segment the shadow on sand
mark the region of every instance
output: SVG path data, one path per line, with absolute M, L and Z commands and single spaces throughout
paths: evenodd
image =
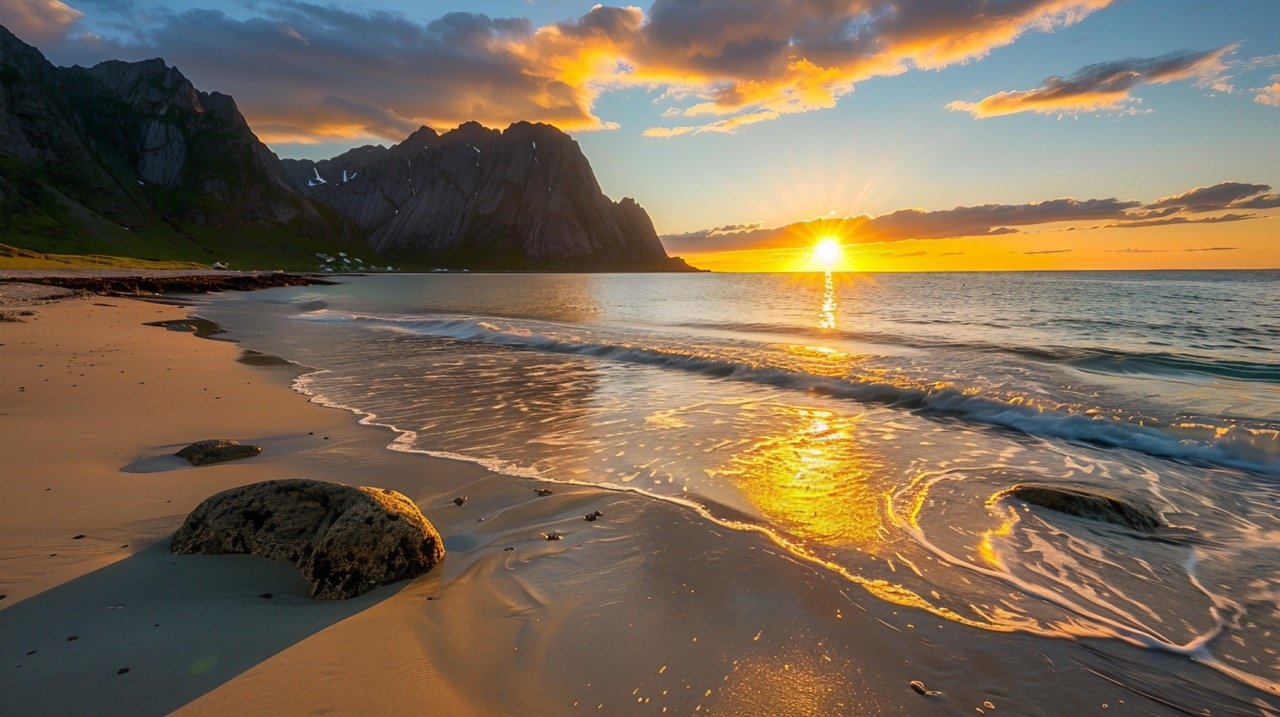
M 155 715 L 170 713 L 296 643 L 395 594 L 406 582 L 387 586 L 345 601 L 310 600 L 306 583 L 291 565 L 247 556 L 177 556 L 168 551 L 168 537 L 126 559 L 0 610 L 0 655 L 6 663 L 0 671 L 0 687 L 5 713 L 28 715 Z

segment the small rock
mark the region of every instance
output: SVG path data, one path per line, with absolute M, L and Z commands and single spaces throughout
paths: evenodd
M 593 522 L 604 515 L 601 511 L 597 510 L 584 516 L 584 519 L 589 522 Z
M 37 654 L 37 650 L 31 650 L 26 653 L 27 656 L 31 656 Z
M 538 488 L 534 490 L 538 496 L 543 497 L 550 495 L 554 492 L 548 488 Z
M 1151 507 L 1129 500 L 1099 492 L 1095 493 L 1076 488 L 1030 484 L 1018 484 L 1004 492 L 1001 496 L 1011 496 L 1046 509 L 1080 518 L 1118 525 L 1146 533 L 1154 532 L 1164 526 L 1159 513 Z
M 71 642 L 78 640 L 78 636 L 73 635 L 66 638 L 66 641 Z
M 186 460 L 196 466 L 250 457 L 260 454 L 262 450 L 261 446 L 242 444 L 237 440 L 219 439 L 198 441 L 178 451 L 175 455 Z
M 86 536 L 83 534 L 78 534 L 72 537 L 73 540 L 80 540 L 85 538 Z
M 128 673 L 131 669 L 127 667 L 122 667 L 124 668 L 120 668 L 117 672 L 117 675 L 122 675 Z
M 910 687 L 919 694 L 930 697 L 940 696 L 942 693 L 938 691 L 928 689 L 922 681 L 916 680 L 910 683 Z
M 546 540 L 551 541 L 557 541 L 562 539 L 562 535 L 557 531 L 550 531 L 543 534 Z
M 513 551 L 514 549 L 514 547 L 507 547 L 503 548 L 503 551 Z
M 265 599 L 273 599 L 273 594 L 269 592 L 260 595 L 259 597 Z
M 458 496 L 453 499 L 453 503 L 458 506 L 464 505 L 469 499 L 467 496 Z

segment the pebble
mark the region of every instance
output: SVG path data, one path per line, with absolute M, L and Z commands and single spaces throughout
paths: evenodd
M 512 551 L 515 549 L 512 547 L 506 547 L 502 549 L 505 551 Z
M 70 642 L 78 640 L 78 636 L 74 635 L 66 637 L 66 641 Z
M 538 488 L 534 490 L 538 496 L 543 497 L 550 495 L 554 492 L 548 488 Z
M 72 537 L 73 540 L 77 540 L 84 539 L 86 536 L 83 534 L 78 534 Z
M 562 539 L 562 535 L 557 531 L 552 531 L 544 533 L 545 539 L 549 541 L 556 541 Z
M 117 672 L 117 675 L 122 675 L 128 673 L 131 669 L 127 667 L 122 667 L 124 668 L 120 668 Z
M 604 515 L 601 511 L 597 510 L 584 516 L 584 519 L 589 522 L 594 522 L 598 518 Z
M 458 496 L 453 499 L 453 503 L 458 506 L 461 506 L 466 503 L 469 499 L 467 496 Z
M 272 593 L 268 592 L 260 595 L 259 597 L 265 599 L 271 599 L 274 597 Z

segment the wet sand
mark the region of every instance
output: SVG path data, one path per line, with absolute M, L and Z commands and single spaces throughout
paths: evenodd
M 258 714 L 332 711 L 341 714 L 764 714 L 1178 714 L 1170 703 L 1218 714 L 1270 714 L 1268 699 L 1188 660 L 1111 643 L 1075 642 L 979 631 L 880 599 L 820 566 L 797 562 L 757 533 L 710 524 L 686 508 L 635 495 L 560 484 L 539 496 L 540 483 L 494 474 L 474 465 L 387 450 L 391 432 L 359 424 L 354 415 L 309 404 L 288 385 L 299 368 L 267 361 L 239 362 L 241 347 L 143 323 L 184 318 L 184 309 L 125 299 L 93 297 L 30 306 L 20 322 L 0 324 L 0 428 L 5 466 L 0 476 L 0 711 L 18 714 Z M 290 476 L 398 489 L 414 500 L 446 539 L 447 560 L 431 574 L 344 601 L 314 601 L 291 566 L 243 556 L 172 556 L 167 541 L 188 511 L 206 496 L 235 485 Z M 264 446 L 259 457 L 193 469 L 169 455 L 191 441 L 230 437 Z

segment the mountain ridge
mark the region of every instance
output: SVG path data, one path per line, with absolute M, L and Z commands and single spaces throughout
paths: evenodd
M 90 67 L 58 67 L 0 25 L 0 211 L 8 217 L 0 241 L 48 253 L 107 253 L 144 258 L 227 261 L 239 266 L 313 266 L 316 252 L 357 251 L 415 266 L 507 270 L 692 270 L 681 259 L 668 257 L 645 210 L 632 199 L 613 202 L 604 195 L 576 141 L 552 126 L 516 123 L 503 132 L 468 123 L 441 135 L 424 127 L 390 148 L 373 145 L 352 149 L 326 161 L 282 160 L 256 137 L 231 96 L 197 89 L 178 69 L 157 58 L 136 62 L 109 60 Z

